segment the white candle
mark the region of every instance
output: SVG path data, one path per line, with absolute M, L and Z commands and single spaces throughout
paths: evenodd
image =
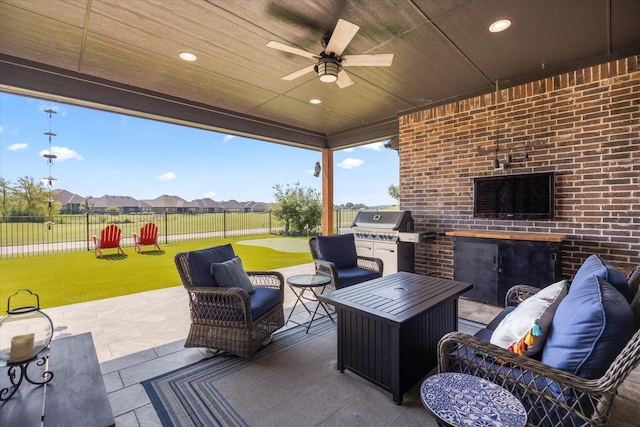
M 34 333 L 30 333 L 32 334 L 19 335 L 12 337 L 11 342 L 11 362 L 19 362 L 31 358 L 33 354 L 34 348 Z

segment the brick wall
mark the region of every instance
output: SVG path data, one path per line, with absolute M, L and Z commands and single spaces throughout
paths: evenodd
M 569 279 L 589 254 L 599 254 L 625 271 L 640 263 L 640 55 L 541 80 L 400 117 L 400 208 L 412 211 L 418 231 L 434 231 L 439 234 L 434 242 L 416 245 L 416 271 L 442 277 L 453 277 L 452 241 L 443 233 L 459 229 L 516 231 L 565 234 L 563 273 Z M 555 220 L 523 221 L 478 219 L 473 217 L 473 177 L 544 171 L 556 171 Z M 497 131 L 498 160 L 502 163 L 510 152 L 514 161 L 503 171 L 494 171 L 494 163 Z

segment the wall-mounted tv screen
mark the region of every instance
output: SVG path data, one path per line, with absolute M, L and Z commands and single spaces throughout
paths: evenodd
M 542 173 L 520 174 L 474 178 L 474 198 L 473 202 L 474 212 L 474 217 L 485 218 L 512 219 L 554 219 L 554 192 L 555 178 L 553 172 Z

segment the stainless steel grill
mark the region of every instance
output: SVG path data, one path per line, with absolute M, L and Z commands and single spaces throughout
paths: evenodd
M 359 256 L 368 256 L 382 259 L 384 264 L 383 272 L 385 276 L 400 271 L 415 272 L 415 243 L 421 243 L 435 237 L 435 233 L 420 233 L 414 232 L 414 222 L 410 211 L 360 211 L 354 220 L 351 229 L 340 231 L 354 233 L 357 252 Z

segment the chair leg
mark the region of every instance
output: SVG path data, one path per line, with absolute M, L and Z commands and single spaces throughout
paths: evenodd
M 221 356 L 225 356 L 229 355 L 229 353 L 223 350 L 208 348 L 205 349 L 207 354 L 212 357 Z
M 272 342 L 273 336 L 275 333 L 275 331 L 271 333 L 268 338 L 264 338 L 266 339 L 260 344 L 260 348 L 256 351 L 260 351 L 266 347 Z
M 119 245 L 118 248 L 118 252 L 122 254 L 122 255 L 126 255 L 123 250 Z

